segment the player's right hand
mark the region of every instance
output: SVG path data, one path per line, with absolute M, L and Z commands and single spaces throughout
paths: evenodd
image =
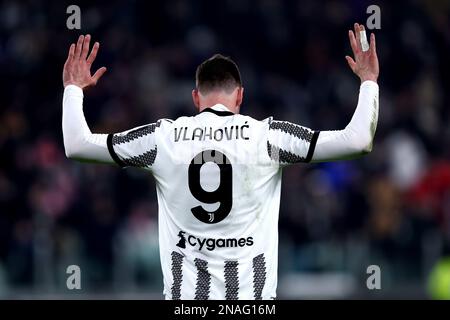
M 90 69 L 96 57 L 99 47 L 99 43 L 95 42 L 88 57 L 88 54 L 91 35 L 85 35 L 87 36 L 80 35 L 76 44 L 71 44 L 66 62 L 65 62 L 63 70 L 63 83 L 64 87 L 71 85 L 75 85 L 83 89 L 96 85 L 101 76 L 106 72 L 106 68 L 101 66 L 92 76 Z

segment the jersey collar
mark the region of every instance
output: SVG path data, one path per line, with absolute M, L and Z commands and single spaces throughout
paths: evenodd
M 209 108 L 207 108 L 200 112 L 200 113 L 209 112 L 213 113 L 219 116 L 227 116 L 234 115 L 234 113 L 230 111 L 227 107 L 221 104 L 217 104 Z

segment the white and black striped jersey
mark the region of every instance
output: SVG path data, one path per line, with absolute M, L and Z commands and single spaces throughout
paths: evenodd
M 270 118 L 260 122 L 248 116 L 231 113 L 224 105 L 217 105 L 191 117 L 181 117 L 174 121 L 166 119 L 121 133 L 111 134 L 107 137 L 109 151 L 114 160 L 121 166 L 136 166 L 151 170 L 156 180 L 159 208 L 159 237 L 161 260 L 164 278 L 164 293 L 168 299 L 270 299 L 276 297 L 277 274 L 278 220 L 281 184 L 281 166 L 294 163 L 307 162 L 311 159 L 319 132 L 284 121 L 276 121 Z
M 159 209 L 159 238 L 161 262 L 164 279 L 164 293 L 167 299 L 271 299 L 276 297 L 277 277 L 278 221 L 281 188 L 281 171 L 284 166 L 295 163 L 314 161 L 327 161 L 358 156 L 371 150 L 378 118 L 378 85 L 370 80 L 361 84 L 358 104 L 350 123 L 342 130 L 317 132 L 285 121 L 277 121 L 270 118 L 260 121 L 247 116 L 232 113 L 224 105 L 215 105 L 192 117 L 180 117 L 174 121 L 165 119 L 121 133 L 111 134 L 92 134 L 83 115 L 83 91 L 78 87 L 70 85 L 65 88 L 63 102 L 63 119 L 62 123 L 66 155 L 73 159 L 110 163 L 114 161 L 122 167 L 135 166 L 149 171 L 155 176 Z

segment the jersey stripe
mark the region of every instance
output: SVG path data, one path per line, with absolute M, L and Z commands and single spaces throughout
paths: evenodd
M 239 285 L 238 274 L 238 261 L 225 261 L 224 273 L 225 281 L 226 294 L 225 296 L 226 300 L 237 300 L 238 298 Z
M 288 151 L 282 149 L 278 147 L 267 142 L 267 150 L 270 158 L 281 163 L 289 163 L 291 164 L 301 162 L 306 162 L 306 158 L 297 155 Z
M 129 158 L 127 158 L 123 159 L 123 163 L 127 166 L 143 167 L 147 167 L 152 166 L 154 162 L 157 154 L 157 148 L 155 148 L 141 155 Z
M 211 276 L 208 270 L 208 261 L 197 258 L 194 260 L 197 271 L 197 276 L 194 300 L 208 300 L 210 294 Z M 226 292 L 225 297 L 226 300 L 238 300 L 239 291 L 238 268 L 239 264 L 238 261 L 225 261 L 224 271 L 225 285 Z M 253 284 L 254 300 L 262 300 L 262 295 L 266 280 L 266 263 L 264 254 L 261 254 L 253 258 L 252 262 L 253 274 Z M 183 279 L 183 274 L 182 270 L 184 255 L 174 251 L 171 253 L 172 259 L 172 271 L 173 283 L 171 288 L 172 300 L 181 300 L 181 287 Z
M 123 135 L 118 134 L 114 134 L 112 138 L 112 144 L 115 145 L 124 143 L 128 143 L 134 140 L 151 134 L 155 132 L 155 128 L 160 126 L 160 122 L 156 123 L 154 123 L 138 128 L 134 130 L 130 131 Z
M 266 277 L 266 266 L 264 254 L 261 254 L 253 258 L 253 276 L 254 280 L 253 282 L 254 292 L 254 296 L 255 300 L 261 300 L 262 298 L 262 293 L 265 285 Z
M 315 131 L 311 140 L 310 143 L 307 155 L 305 161 L 306 162 L 310 162 L 312 159 L 317 142 L 320 132 L 321 131 Z
M 289 134 L 300 139 L 310 142 L 313 136 L 313 131 L 312 131 L 307 128 L 285 121 L 280 121 L 272 120 L 269 126 L 269 130 L 281 130 L 281 131 Z
M 182 268 L 183 262 L 183 255 L 177 252 L 173 251 L 171 255 L 172 257 L 172 269 L 171 267 L 172 272 L 173 282 L 171 290 L 172 298 L 174 300 L 180 300 L 181 298 L 181 286 L 183 278 Z
M 108 134 L 107 139 L 107 147 L 110 154 L 113 160 L 121 167 L 125 167 L 126 165 L 119 157 L 114 150 L 112 142 L 113 134 Z
M 195 292 L 195 300 L 206 300 L 209 298 L 210 290 L 211 276 L 208 271 L 208 266 L 207 268 L 208 263 L 207 261 L 197 258 L 194 260 L 197 271 L 197 280 Z
M 161 123 L 161 119 L 158 122 L 136 128 L 136 129 L 129 131 L 125 133 L 113 134 L 109 134 L 107 138 L 107 144 L 108 150 L 110 154 L 114 161 L 122 167 L 130 166 L 141 167 L 147 167 L 153 165 L 156 157 L 157 152 L 157 148 L 152 149 L 140 155 L 128 158 L 121 159 L 115 151 L 114 147 L 119 145 L 133 142 L 133 141 L 144 137 L 150 135 L 154 133 L 157 127 L 160 127 Z

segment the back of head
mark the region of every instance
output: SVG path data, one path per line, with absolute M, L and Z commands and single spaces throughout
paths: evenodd
M 241 76 L 237 65 L 233 60 L 220 54 L 216 54 L 198 66 L 196 73 L 196 84 L 197 88 L 202 95 L 206 95 L 213 91 L 224 91 L 227 93 L 233 92 L 236 88 L 242 86 Z

